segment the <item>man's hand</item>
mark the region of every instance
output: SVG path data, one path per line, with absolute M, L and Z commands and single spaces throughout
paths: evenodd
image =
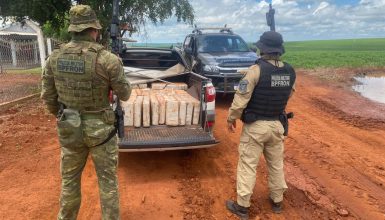
M 235 133 L 236 123 L 236 121 L 232 121 L 234 122 L 227 122 L 228 126 L 228 131 L 234 133 Z

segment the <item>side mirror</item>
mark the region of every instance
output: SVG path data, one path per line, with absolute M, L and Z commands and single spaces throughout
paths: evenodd
M 192 48 L 187 47 L 185 48 L 184 49 L 185 53 L 189 55 L 193 55 L 193 51 Z

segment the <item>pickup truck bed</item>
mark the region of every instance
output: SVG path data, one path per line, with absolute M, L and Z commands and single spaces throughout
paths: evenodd
M 215 116 L 215 99 L 207 101 L 207 94 L 212 85 L 210 79 L 204 77 L 187 70 L 186 68 L 179 68 L 186 66 L 178 51 L 167 49 L 140 49 L 136 48 L 131 50 L 126 50 L 126 56 L 122 56 L 122 60 L 126 68 L 126 74 L 129 80 L 133 85 L 147 83 L 147 87 L 151 89 L 151 83 L 160 81 L 169 83 L 178 82 L 186 83 L 188 87 L 186 92 L 199 101 L 200 107 L 199 121 L 198 125 L 173 126 L 161 125 L 152 125 L 149 127 L 125 127 L 125 137 L 119 140 L 119 147 L 121 152 L 142 151 L 156 151 L 201 148 L 210 147 L 218 143 L 214 137 L 212 131 L 212 127 Z M 176 70 L 175 74 L 169 73 Z M 164 75 L 162 71 L 168 72 Z

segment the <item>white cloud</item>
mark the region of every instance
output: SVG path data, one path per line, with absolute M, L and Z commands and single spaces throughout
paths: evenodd
M 313 15 L 315 15 L 321 11 L 322 10 L 328 7 L 329 5 L 329 3 L 327 2 L 321 2 L 317 9 L 313 12 Z
M 322 1 L 316 0 L 273 0 L 273 6 L 277 12 L 275 14 L 277 31 L 281 32 L 287 41 L 299 40 L 322 39 L 352 38 L 369 37 L 384 37 L 385 33 L 385 29 L 383 12 L 385 9 L 385 0 L 362 0 L 354 5 L 345 5 L 336 4 L 336 1 L 326 0 Z M 256 41 L 263 32 L 268 30 L 268 26 L 266 25 L 265 14 L 268 10 L 269 4 L 266 0 L 213 0 L 209 1 L 199 0 L 190 0 L 196 13 L 196 24 L 201 27 L 220 26 L 227 24 L 238 34 L 242 36 L 246 41 Z M 167 20 L 163 25 L 154 26 L 150 25 L 147 26 L 147 39 L 142 35 L 138 37 L 138 40 L 152 42 L 182 42 L 185 36 L 193 30 L 192 26 L 181 23 L 177 24 L 175 18 Z

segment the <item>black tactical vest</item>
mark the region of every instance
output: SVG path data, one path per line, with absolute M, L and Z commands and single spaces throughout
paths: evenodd
M 260 59 L 257 62 L 260 68 L 260 77 L 249 102 L 242 116 L 242 120 L 246 123 L 250 123 L 259 120 L 277 119 L 280 114 L 284 112 L 296 78 L 295 70 L 288 64 L 284 62 L 284 67 L 277 67 L 264 60 Z
M 54 52 L 50 57 L 55 80 L 55 85 L 58 95 L 58 101 L 62 103 L 67 107 L 79 110 L 97 110 L 105 108 L 109 106 L 108 94 L 109 88 L 107 84 L 101 84 L 96 81 L 95 72 L 97 56 L 103 48 L 102 46 L 92 42 L 70 42 Z

